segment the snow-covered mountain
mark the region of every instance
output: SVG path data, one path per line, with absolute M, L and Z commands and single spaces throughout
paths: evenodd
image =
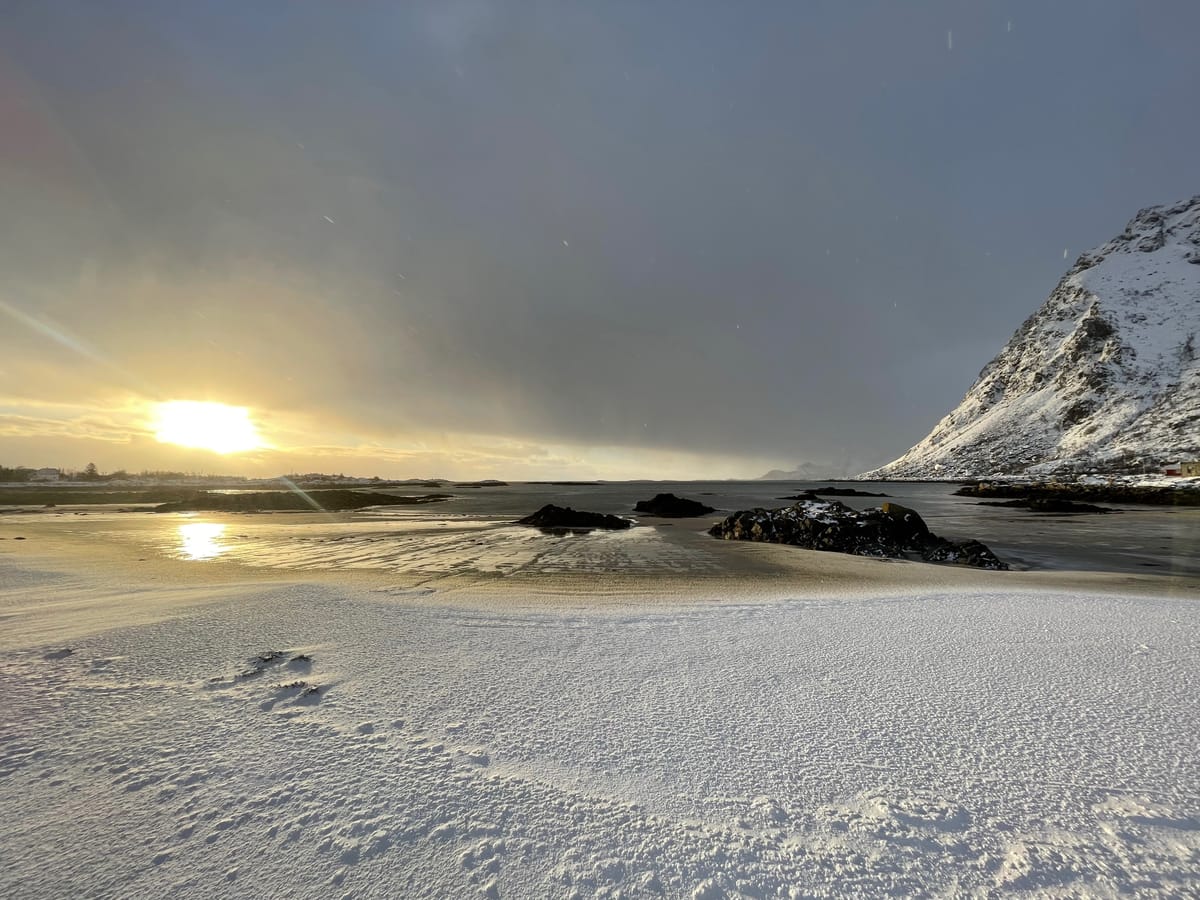
M 1080 257 L 1043 304 L 1015 333 L 1000 353 L 986 366 L 959 406 L 942 419 L 927 437 L 895 461 L 861 476 L 865 478 L 944 478 L 1012 474 L 1050 475 L 1077 472 L 1138 472 L 1182 459 L 1200 459 L 1200 198 L 1140 211 L 1119 237 Z
M 851 476 L 855 469 L 829 464 L 821 464 L 809 462 L 803 462 L 789 470 L 773 469 L 763 475 L 759 476 L 757 480 L 792 481 L 796 480 L 805 481 L 835 479 Z

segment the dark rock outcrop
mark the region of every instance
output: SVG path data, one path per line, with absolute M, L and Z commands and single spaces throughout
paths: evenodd
M 853 488 L 842 488 L 831 486 L 819 488 L 813 489 L 808 492 L 820 496 L 846 496 L 887 498 L 889 494 L 864 491 Z
M 886 498 L 891 496 L 885 493 L 878 493 L 863 491 L 853 488 L 830 487 L 826 487 L 807 490 L 798 494 L 778 498 L 784 500 L 802 500 L 822 496 L 844 496 Z
M 618 530 L 628 529 L 632 526 L 632 521 L 617 516 L 584 511 L 578 511 L 568 507 L 564 508 L 552 504 L 548 504 L 532 514 L 519 520 L 515 523 L 550 530 L 591 530 L 595 529 Z
M 154 508 L 155 512 L 202 511 L 257 512 L 279 511 L 324 512 L 354 510 L 374 506 L 405 505 L 419 505 L 452 499 L 450 494 L 433 494 L 410 496 L 347 490 L 319 490 L 315 491 L 274 491 L 235 493 L 229 494 L 200 491 L 187 498 L 162 504 Z
M 934 535 L 916 512 L 899 504 L 885 503 L 878 508 L 857 512 L 837 501 L 830 500 L 804 499 L 791 506 L 772 510 L 758 509 L 736 512 L 711 528 L 709 534 L 728 540 L 746 540 L 787 544 L 810 549 L 876 557 L 907 558 L 912 554 L 926 561 L 957 564 L 1000 571 L 1009 567 L 978 541 L 952 542 Z
M 1042 499 L 1034 499 L 1025 498 L 1005 501 L 981 501 L 978 505 L 985 506 L 1019 508 L 1024 508 L 1034 512 L 1058 514 L 1079 514 L 1086 513 L 1101 514 L 1115 512 L 1110 508 L 1097 506 L 1089 504 L 1054 498 Z
M 588 481 L 566 480 L 564 481 L 530 481 L 524 482 L 525 484 L 536 485 L 563 486 L 593 486 L 605 483 L 601 481 Z
M 698 501 L 678 497 L 671 493 L 659 493 L 652 499 L 637 502 L 634 508 L 636 512 L 658 517 L 678 518 L 702 516 L 714 512 L 713 508 Z
M 1108 484 L 1061 483 L 1055 482 L 1031 483 L 995 482 L 970 482 L 955 491 L 955 495 L 985 499 L 1013 498 L 1024 501 L 1060 500 L 1157 505 L 1200 506 L 1200 490 L 1166 487 Z

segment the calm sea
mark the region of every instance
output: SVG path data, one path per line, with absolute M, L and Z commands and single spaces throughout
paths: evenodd
M 854 482 L 835 485 L 888 494 L 889 498 L 835 497 L 852 508 L 864 509 L 890 499 L 916 510 L 936 534 L 953 539 L 979 539 L 1002 557 L 1022 568 L 1074 569 L 1148 573 L 1157 571 L 1200 576 L 1200 509 L 1135 506 L 1113 506 L 1122 511 L 1106 515 L 1043 515 L 1016 509 L 981 506 L 973 499 L 954 496 L 955 484 Z M 702 501 L 718 510 L 713 517 L 744 508 L 787 506 L 786 497 L 806 489 L 824 486 L 829 482 L 789 481 L 691 481 L 687 482 L 608 482 L 596 484 L 539 484 L 517 483 L 502 487 L 447 488 L 457 496 L 450 502 L 426 507 L 431 515 L 462 513 L 472 515 L 521 517 L 547 503 L 604 513 L 631 514 L 635 503 L 663 491 Z

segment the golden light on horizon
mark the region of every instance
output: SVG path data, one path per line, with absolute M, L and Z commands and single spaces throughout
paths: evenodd
M 188 401 L 170 401 L 155 405 L 155 438 L 160 442 L 208 450 L 221 454 L 243 452 L 261 448 L 265 445 L 254 424 L 247 408 L 212 402 Z

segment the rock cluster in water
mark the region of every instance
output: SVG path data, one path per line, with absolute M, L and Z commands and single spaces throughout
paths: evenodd
M 955 495 L 985 499 L 1013 498 L 1025 501 L 1065 500 L 1159 505 L 1200 506 L 1200 490 L 1181 488 L 1111 483 L 1035 482 L 1030 483 L 996 481 L 968 483 L 955 491 Z
M 1005 570 L 1009 567 L 978 541 L 952 542 L 934 535 L 915 511 L 895 503 L 884 503 L 881 507 L 858 512 L 835 500 L 804 499 L 791 506 L 775 509 L 756 509 L 736 512 L 710 528 L 709 534 L 728 540 L 744 540 L 787 544 L 809 549 L 875 557 L 906 558 L 912 553 L 924 561 L 949 563 L 993 570 Z
M 650 500 L 638 501 L 633 509 L 637 512 L 657 517 L 680 518 L 702 516 L 713 512 L 714 508 L 694 500 L 678 497 L 672 493 L 660 493 Z

